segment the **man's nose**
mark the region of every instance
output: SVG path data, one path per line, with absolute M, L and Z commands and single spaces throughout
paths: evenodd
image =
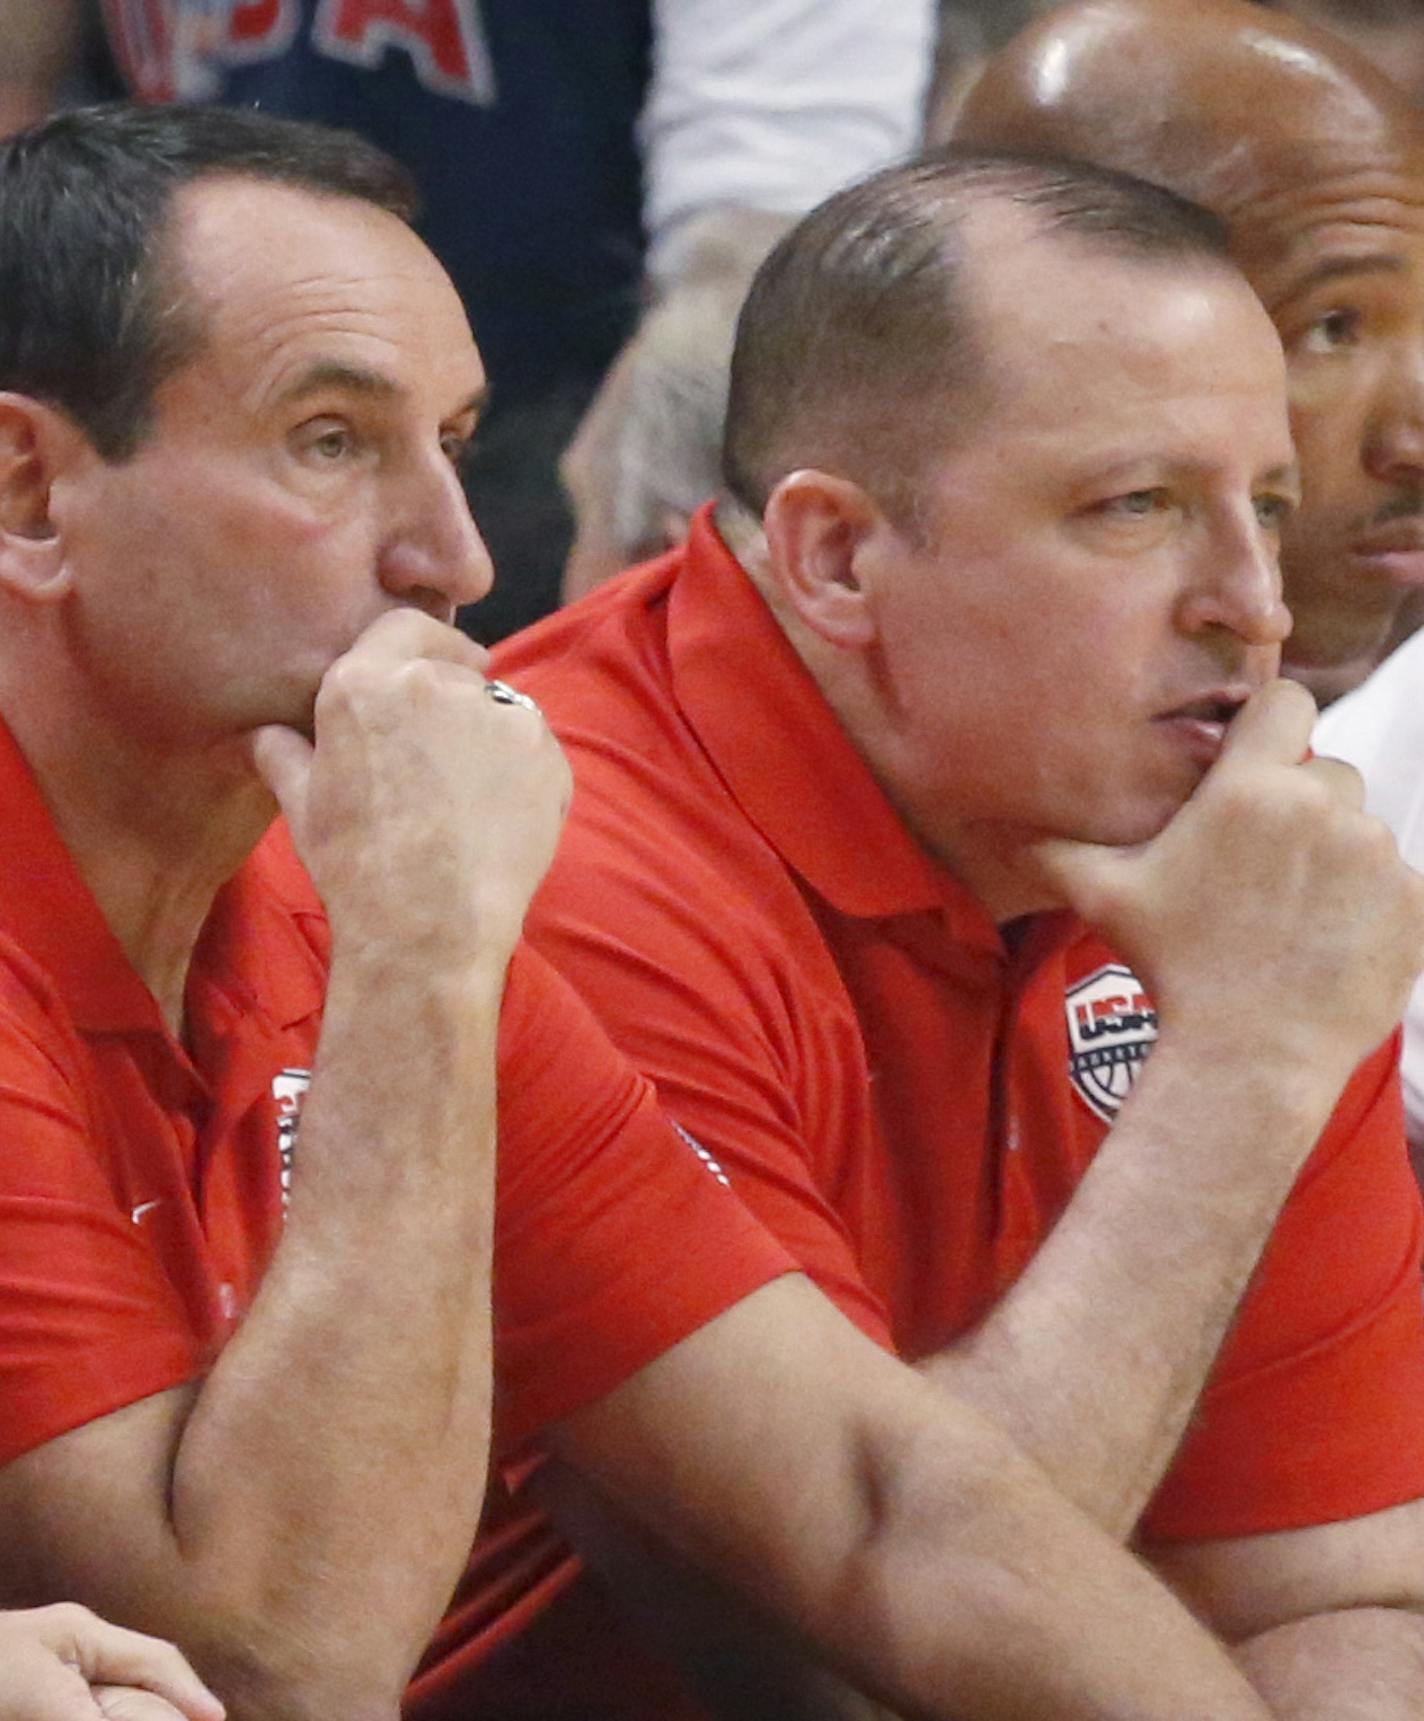
M 1395 487 L 1424 490 L 1424 341 L 1403 363 L 1392 364 L 1382 382 L 1380 397 L 1369 422 L 1363 462 L 1371 475 Z
M 1248 518 L 1233 522 L 1206 542 L 1179 607 L 1178 623 L 1184 632 L 1195 634 L 1217 630 L 1227 631 L 1251 646 L 1278 646 L 1286 640 L 1293 621 L 1283 598 L 1277 544 L 1255 520 L 1254 507 Z
M 410 481 L 391 522 L 391 529 L 382 551 L 381 580 L 394 595 L 440 615 L 484 597 L 492 587 L 493 570 L 488 551 L 471 513 L 458 473 L 443 453 L 435 453 L 410 475 Z

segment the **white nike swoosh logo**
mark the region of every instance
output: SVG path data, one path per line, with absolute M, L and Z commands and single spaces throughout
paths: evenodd
M 161 1200 L 151 1200 L 133 1208 L 131 1214 L 133 1224 L 138 1225 L 145 1215 L 161 1204 Z

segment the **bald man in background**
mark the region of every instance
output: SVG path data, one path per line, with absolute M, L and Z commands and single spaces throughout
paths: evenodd
M 1325 703 L 1361 682 L 1408 625 L 1407 605 L 1424 582 L 1424 125 L 1405 94 L 1350 46 L 1306 24 L 1241 0 L 1083 0 L 1047 14 L 991 59 L 952 127 L 956 142 L 1071 155 L 1155 181 L 1212 209 L 1229 222 L 1233 254 L 1273 317 L 1287 353 L 1293 432 L 1302 468 L 1304 505 L 1284 538 L 1282 564 L 1294 624 L 1282 667 Z
M 1416 0 L 1275 0 L 1279 9 L 1345 37 L 1407 92 L 1416 103 L 1424 103 L 1424 12 Z

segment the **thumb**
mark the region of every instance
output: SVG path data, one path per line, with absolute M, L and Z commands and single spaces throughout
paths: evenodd
M 299 818 L 304 808 L 314 752 L 312 744 L 296 730 L 282 725 L 267 725 L 253 731 L 250 738 L 251 755 L 255 768 L 277 800 L 282 812 L 292 824 Z
M 1299 764 L 1308 755 L 1311 735 L 1318 713 L 1314 700 L 1305 688 L 1290 680 L 1276 679 L 1255 691 L 1231 721 L 1213 771 L 1218 774 L 1224 764 L 1228 771 L 1240 763 L 1257 761 L 1290 765 Z
M 1039 876 L 1063 905 L 1071 909 L 1085 922 L 1096 925 L 1105 906 L 1118 897 L 1118 877 L 1134 855 L 1141 851 L 1138 847 L 1123 848 L 1066 838 L 1044 838 L 1032 846 L 1030 856 Z
M 72 1666 L 46 1653 L 41 1662 L 25 1657 L 18 1662 L 10 1658 L 0 1670 L 0 1721 L 99 1721 L 102 1714 L 83 1675 Z
M 149 1692 L 131 1687 L 103 1686 L 94 1688 L 93 1699 L 105 1721 L 184 1721 L 183 1713 L 162 1698 Z

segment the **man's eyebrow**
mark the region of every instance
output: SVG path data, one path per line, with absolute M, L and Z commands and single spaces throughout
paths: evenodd
M 1343 254 L 1324 259 L 1291 283 L 1291 295 L 1298 295 L 1337 279 L 1366 274 L 1403 273 L 1407 267 L 1406 259 L 1399 254 L 1385 253 L 1360 253 L 1356 254 Z
M 380 372 L 338 361 L 320 361 L 310 366 L 281 391 L 277 403 L 287 404 L 326 390 L 343 391 L 384 398 L 392 397 L 401 392 L 392 379 Z
M 325 391 L 350 392 L 378 399 L 391 399 L 402 393 L 401 387 L 384 373 L 344 362 L 331 360 L 315 363 L 302 372 L 278 397 L 278 405 L 287 405 Z M 451 418 L 478 417 L 488 402 L 488 388 L 481 386 L 451 414 Z

